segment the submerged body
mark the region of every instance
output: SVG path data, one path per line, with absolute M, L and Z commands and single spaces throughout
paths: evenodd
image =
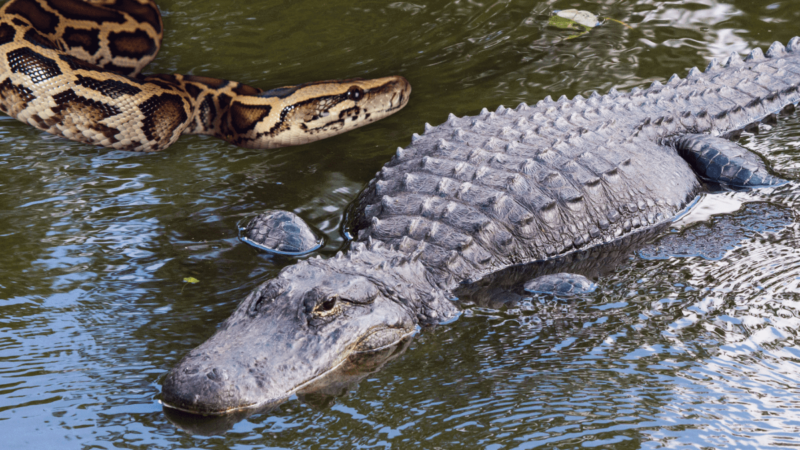
M 160 12 L 152 0 L 13 0 L 0 7 L 0 110 L 21 121 L 47 132 L 81 142 L 123 150 L 150 151 L 162 150 L 176 141 L 181 134 L 208 134 L 246 148 L 271 148 L 303 144 L 339 134 L 376 121 L 401 109 L 408 101 L 410 86 L 404 78 L 398 76 L 367 80 L 356 79 L 315 82 L 265 91 L 232 81 L 191 75 L 139 75 L 143 68 L 154 59 L 160 48 L 163 32 Z
M 769 174 L 759 158 L 721 137 L 778 112 L 800 100 L 800 39 L 794 38 L 787 47 L 775 42 L 766 55 L 757 49 L 744 61 L 735 53 L 722 64 L 712 61 L 705 73 L 693 68 L 684 80 L 674 75 L 666 84 L 654 83 L 649 89 L 554 101 L 548 98 L 535 105 L 482 113 L 474 117 L 454 117 L 438 127 L 429 126 L 379 172 L 359 198 L 353 215 L 356 240 L 348 251 L 330 259 L 316 258 L 285 268 L 278 277 L 258 287 L 208 341 L 192 351 L 165 377 L 162 402 L 170 407 L 196 413 L 213 414 L 264 406 L 285 398 L 342 364 L 352 354 L 390 346 L 422 325 L 439 323 L 458 314 L 451 293 L 461 284 L 514 265 L 560 257 L 663 225 L 681 211 L 702 189 L 701 179 L 739 187 L 773 186 L 784 182 Z

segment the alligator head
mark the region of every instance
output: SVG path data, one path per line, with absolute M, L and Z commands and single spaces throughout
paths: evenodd
M 367 260 L 376 260 L 382 255 L 374 255 L 370 258 L 353 258 L 349 256 L 327 260 L 317 259 L 302 262 L 284 269 L 278 277 L 261 285 L 242 302 L 234 313 L 209 340 L 190 352 L 167 376 L 163 384 L 163 402 L 165 406 L 187 412 L 201 414 L 223 414 L 249 408 L 265 408 L 278 403 L 335 370 L 355 354 L 380 350 L 396 344 L 417 330 L 418 324 L 452 315 L 456 308 L 440 294 L 435 296 L 425 281 L 424 267 L 417 263 L 392 266 L 373 264 Z

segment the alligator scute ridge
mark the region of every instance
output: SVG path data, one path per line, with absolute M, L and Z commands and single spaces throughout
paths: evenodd
M 743 60 L 736 52 L 721 63 L 713 59 L 704 73 L 693 67 L 684 80 L 674 74 L 665 84 L 655 81 L 649 88 L 584 97 L 545 99 L 532 106 L 523 103 L 513 110 L 502 106 L 473 117 L 450 116 L 444 124 L 426 127 L 423 135 L 413 134 L 411 146 L 399 149 L 354 203 L 352 230 L 357 237 L 347 252 L 328 259 L 314 257 L 283 269 L 278 277 L 261 285 L 244 300 L 213 337 L 193 351 L 165 377 L 163 402 L 168 406 L 208 414 L 258 406 L 287 397 L 306 381 L 328 371 L 350 353 L 385 346 L 393 335 L 389 330 L 374 341 L 359 339 L 377 329 L 406 330 L 447 320 L 458 313 L 450 294 L 462 281 L 473 280 L 510 266 L 558 257 L 665 224 L 702 190 L 700 177 L 741 186 L 777 185 L 783 181 L 771 175 L 758 157 L 721 137 L 800 102 L 800 38 L 795 37 L 785 47 L 776 41 L 765 54 L 758 48 Z

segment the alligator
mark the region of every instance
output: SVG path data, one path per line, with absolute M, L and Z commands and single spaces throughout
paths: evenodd
M 665 226 L 711 184 L 741 189 L 777 186 L 786 182 L 770 173 L 761 159 L 731 141 L 744 129 L 793 109 L 800 99 L 800 38 L 795 37 L 785 46 L 776 41 L 765 53 L 756 48 L 744 60 L 735 52 L 723 61 L 712 60 L 704 72 L 693 67 L 683 79 L 674 74 L 666 83 L 654 82 L 649 88 L 552 100 L 549 96 L 532 106 L 523 103 L 514 109 L 502 107 L 470 117 L 451 116 L 438 127 L 426 124 L 424 135 L 414 134 L 410 146 L 401 148 L 359 195 L 350 212 L 353 240 L 345 251 L 327 259 L 316 256 L 284 268 L 277 277 L 264 283 L 247 296 L 210 339 L 187 354 L 163 379 L 162 402 L 165 407 L 196 414 L 221 414 L 274 405 L 331 373 L 351 356 L 387 348 L 423 328 L 456 318 L 460 311 L 455 292 L 460 286 L 527 263 L 557 259 Z

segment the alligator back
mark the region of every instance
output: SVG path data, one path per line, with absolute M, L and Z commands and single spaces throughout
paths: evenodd
M 794 38 L 787 47 L 775 42 L 765 56 L 758 48 L 744 61 L 735 53 L 721 64 L 713 60 L 704 74 L 694 67 L 685 79 L 674 76 L 664 85 L 655 81 L 649 89 L 584 97 L 552 99 L 548 97 L 533 106 L 522 104 L 515 109 L 500 107 L 493 113 L 484 109 L 479 116 L 459 118 L 451 114 L 447 122 L 435 127 L 426 124 L 424 136 L 413 135 L 411 146 L 400 149 L 368 185 L 356 204 L 354 227 L 358 241 L 376 240 L 418 257 L 439 277 L 438 283 L 442 288 L 514 264 L 546 259 L 614 240 L 634 231 L 670 220 L 699 192 L 700 184 L 696 174 L 671 146 L 664 144 L 672 137 L 687 133 L 725 134 L 759 120 L 800 99 L 800 39 Z

